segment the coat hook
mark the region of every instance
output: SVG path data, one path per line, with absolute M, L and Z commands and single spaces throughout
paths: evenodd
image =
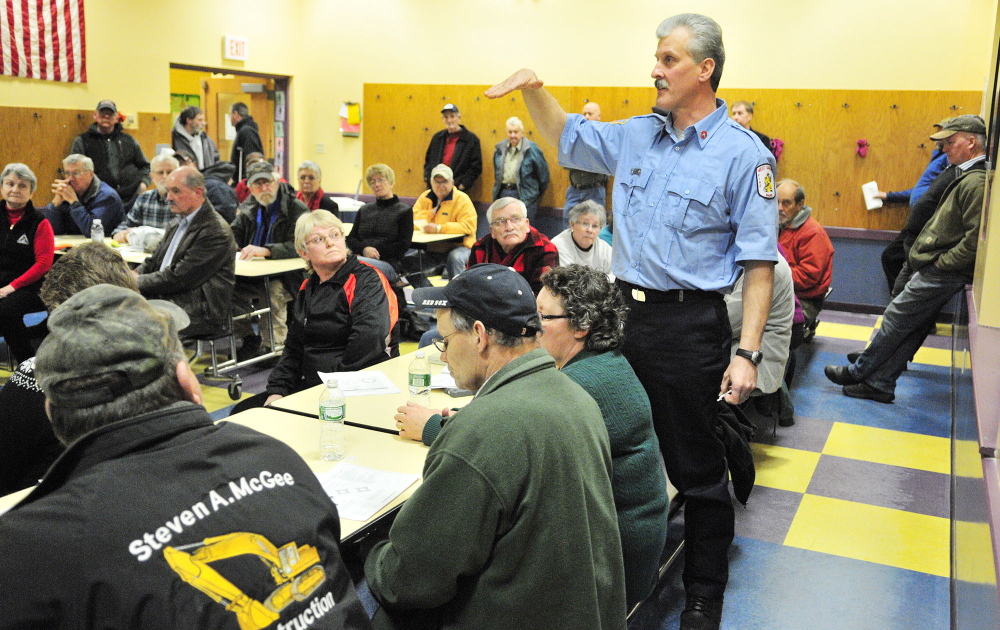
M 397 128 L 395 126 L 390 126 L 392 127 L 389 129 L 394 130 Z
M 413 99 L 413 95 L 411 93 L 408 98 L 412 100 Z
M 430 130 L 429 129 L 428 127 L 424 127 L 424 131 L 426 132 Z
M 800 102 L 796 102 L 795 106 L 797 107 L 801 107 L 802 105 L 802 103 Z
M 34 118 L 39 118 L 39 114 L 36 112 L 34 112 L 33 115 Z
M 844 108 L 848 108 L 849 106 L 849 104 L 848 103 L 844 103 L 843 106 Z
M 892 104 L 891 107 L 893 109 L 898 109 L 898 105 L 896 104 Z
M 960 108 L 956 105 L 953 105 L 949 108 L 952 110 L 957 110 Z
M 624 102 L 624 104 L 628 105 L 629 103 L 629 99 L 625 99 Z
M 376 97 L 376 99 L 380 99 L 380 94 L 377 94 Z
M 917 147 L 922 149 L 925 148 L 925 144 L 924 143 L 920 143 Z
M 473 99 L 478 102 L 481 99 L 479 98 L 481 97 L 477 96 Z
M 517 100 L 516 99 L 515 97 L 511 97 L 511 99 L 509 99 L 513 102 Z
M 835 197 L 839 197 L 840 196 L 840 192 L 838 191 L 836 191 L 833 193 Z

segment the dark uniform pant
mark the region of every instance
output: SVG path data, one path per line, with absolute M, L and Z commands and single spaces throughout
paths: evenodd
M 634 286 L 618 280 L 629 309 L 623 352 L 642 383 L 651 401 L 654 424 L 670 481 L 685 498 L 685 565 L 683 580 L 687 594 L 716 598 L 723 596 L 728 577 L 728 551 L 734 535 L 734 510 L 728 487 L 728 475 L 723 444 L 715 430 L 718 420 L 717 398 L 723 374 L 730 361 L 731 330 L 725 303 L 721 293 L 699 291 L 633 292 Z

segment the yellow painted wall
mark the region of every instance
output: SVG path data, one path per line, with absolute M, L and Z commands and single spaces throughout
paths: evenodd
M 194 95 L 202 95 L 201 81 L 206 78 L 210 77 L 212 73 L 206 72 L 171 68 L 169 72 L 169 84 L 171 93 Z
M 371 0 L 359 3 L 301 0 L 278 3 L 257 0 L 156 3 L 136 0 L 86 0 L 89 84 L 79 85 L 0 77 L 0 106 L 91 109 L 101 98 L 113 98 L 125 113 L 169 111 L 170 62 L 292 76 L 290 100 L 291 163 L 314 159 L 324 168 L 326 190 L 353 190 L 362 174 L 361 138 L 342 138 L 337 127 L 340 102 L 362 100 L 364 82 L 395 83 L 490 84 L 523 65 L 531 65 L 552 85 L 647 86 L 657 23 L 671 13 L 693 10 L 714 16 L 723 25 L 728 57 L 723 86 L 751 88 L 981 90 L 986 81 L 996 0 L 807 0 L 708 0 L 695 4 L 633 0 L 612 4 L 596 0 L 468 0 L 448 4 L 429 0 Z M 250 61 L 228 62 L 221 59 L 222 37 L 226 32 L 249 38 Z M 494 121 L 465 121 L 474 127 Z M 507 118 L 498 103 L 497 120 Z

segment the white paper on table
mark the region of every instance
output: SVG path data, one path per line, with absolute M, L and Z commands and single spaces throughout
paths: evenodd
M 453 377 L 445 371 L 440 374 L 432 376 L 431 381 L 431 389 L 441 389 L 456 388 L 457 385 Z
M 875 180 L 861 185 L 865 201 L 867 210 L 871 210 L 883 207 L 883 201 L 875 196 L 878 191 L 878 186 Z
M 400 389 L 381 371 L 364 371 L 362 372 L 341 372 L 327 373 L 321 372 L 317 373 L 322 383 L 326 383 L 330 379 L 336 379 L 341 390 L 347 396 L 360 396 L 402 393 Z
M 340 517 L 358 521 L 365 521 L 372 517 L 376 512 L 394 499 L 420 478 L 416 475 L 378 470 L 344 462 L 342 462 L 325 473 L 316 474 L 320 484 L 336 505 Z
M 424 226 L 428 225 L 428 221 L 425 219 L 415 219 L 413 223 L 414 223 L 414 228 L 418 231 L 422 231 Z

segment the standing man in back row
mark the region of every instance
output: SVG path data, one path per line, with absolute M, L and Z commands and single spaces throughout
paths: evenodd
M 566 191 L 565 205 L 563 211 L 563 229 L 569 228 L 570 209 L 585 201 L 590 200 L 600 204 L 603 208 L 607 209 L 606 196 L 606 187 L 608 180 L 608 176 L 601 173 L 594 173 L 577 169 L 567 168 L 570 183 Z M 582 114 L 585 119 L 595 121 L 601 121 L 601 109 L 597 103 L 592 101 L 585 104 L 582 110 Z
M 482 171 L 482 159 L 480 142 L 477 136 L 461 124 L 461 115 L 458 108 L 449 102 L 441 111 L 445 129 L 434 134 L 426 151 L 424 169 L 424 182 L 431 188 L 432 169 L 439 164 L 444 164 L 452 169 L 456 189 L 466 193 L 472 188 Z
M 236 137 L 234 141 L 230 160 L 237 168 L 237 175 L 234 181 L 240 182 L 246 175 L 244 168 L 246 158 L 252 153 L 264 153 L 262 142 L 257 123 L 253 119 L 246 104 L 238 101 L 232 105 L 230 111 L 230 119 L 236 130 Z
M 629 308 L 623 351 L 651 399 L 655 427 L 669 477 L 684 499 L 686 560 L 683 577 L 687 599 L 681 618 L 681 630 L 719 629 L 728 574 L 728 550 L 734 534 L 734 513 L 729 491 L 724 445 L 715 433 L 720 392 L 733 405 L 746 400 L 756 384 L 763 330 L 769 314 L 777 249 L 777 209 L 775 201 L 774 158 L 750 132 L 728 119 L 726 103 L 716 97 L 725 58 L 721 29 L 714 20 L 698 14 L 682 14 L 666 19 L 656 31 L 658 42 L 652 76 L 658 94 L 653 113 L 616 124 L 588 121 L 580 115 L 567 115 L 531 69 L 523 69 L 485 93 L 492 99 L 520 89 L 531 117 L 543 135 L 559 145 L 559 161 L 566 166 L 615 176 L 613 270 Z M 723 297 L 743 272 L 743 328 L 735 357 L 729 357 L 731 330 Z
M 116 105 L 112 100 L 101 100 L 94 111 L 94 123 L 73 141 L 70 153 L 85 155 L 93 161 L 93 171 L 101 181 L 113 188 L 122 202 L 124 212 L 128 213 L 137 196 L 151 183 L 150 174 L 150 164 L 144 155 L 137 140 L 123 131 Z M 105 225 L 105 229 L 111 229 L 112 225 Z

